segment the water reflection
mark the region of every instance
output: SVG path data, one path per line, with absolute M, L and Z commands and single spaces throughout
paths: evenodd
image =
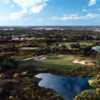
M 60 95 L 64 97 L 64 100 L 74 100 L 72 99 L 82 91 L 89 88 L 89 84 L 88 83 L 89 77 L 67 77 L 55 75 L 48 73 L 42 73 L 35 76 L 36 77 L 41 79 L 40 83 L 39 81 L 39 85 L 40 87 L 44 87 L 47 88 L 52 89 L 58 93 Z

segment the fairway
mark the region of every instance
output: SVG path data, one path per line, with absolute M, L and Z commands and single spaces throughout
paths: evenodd
M 72 61 L 75 59 L 74 56 L 68 55 L 49 55 L 46 60 L 45 60 L 42 62 L 55 64 L 64 65 L 72 65 Z
M 71 62 L 75 59 L 79 57 L 77 57 L 72 55 L 48 55 L 46 59 L 40 62 L 36 62 L 34 61 L 35 66 L 38 66 L 39 68 L 46 69 L 58 69 L 66 71 L 72 70 L 79 67 L 84 67 L 82 65 L 74 64 Z

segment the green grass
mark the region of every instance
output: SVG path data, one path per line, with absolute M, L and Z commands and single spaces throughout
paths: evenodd
M 47 59 L 41 62 L 34 62 L 35 66 L 38 66 L 39 68 L 46 69 L 58 69 L 66 71 L 66 70 L 69 71 L 67 70 L 72 70 L 76 68 L 81 67 L 81 65 L 77 65 L 72 63 L 73 60 L 77 58 L 76 57 L 71 55 L 61 55 L 63 56 L 57 55 L 48 55 Z
M 54 56 L 50 55 L 52 56 L 48 56 L 46 60 L 43 62 L 48 63 L 50 63 L 60 65 L 65 65 L 69 64 L 68 65 L 73 63 L 71 62 L 75 59 L 73 58 L 75 57 L 67 55 L 65 56 L 63 55 L 59 56 L 61 55 L 55 56 L 57 55 Z

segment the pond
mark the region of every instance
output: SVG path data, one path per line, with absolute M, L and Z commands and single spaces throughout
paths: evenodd
M 80 94 L 80 92 L 86 89 L 89 89 L 90 88 L 88 82 L 88 80 L 91 78 L 87 77 L 72 77 L 68 76 L 68 77 L 58 75 L 54 75 L 49 73 L 42 73 L 40 74 L 39 74 L 34 77 L 38 78 L 42 79 L 41 80 L 38 85 L 41 87 L 42 87 L 54 90 L 54 91 L 64 98 L 64 100 L 73 100 L 73 99 L 75 96 Z

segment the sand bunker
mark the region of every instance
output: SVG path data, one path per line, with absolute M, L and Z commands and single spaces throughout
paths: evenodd
M 73 61 L 74 64 L 78 64 L 83 65 L 90 67 L 94 67 L 96 64 L 89 60 L 83 60 L 77 59 Z
M 47 59 L 47 57 L 43 55 L 39 56 L 35 56 L 34 59 L 36 61 L 45 61 L 43 60 Z

